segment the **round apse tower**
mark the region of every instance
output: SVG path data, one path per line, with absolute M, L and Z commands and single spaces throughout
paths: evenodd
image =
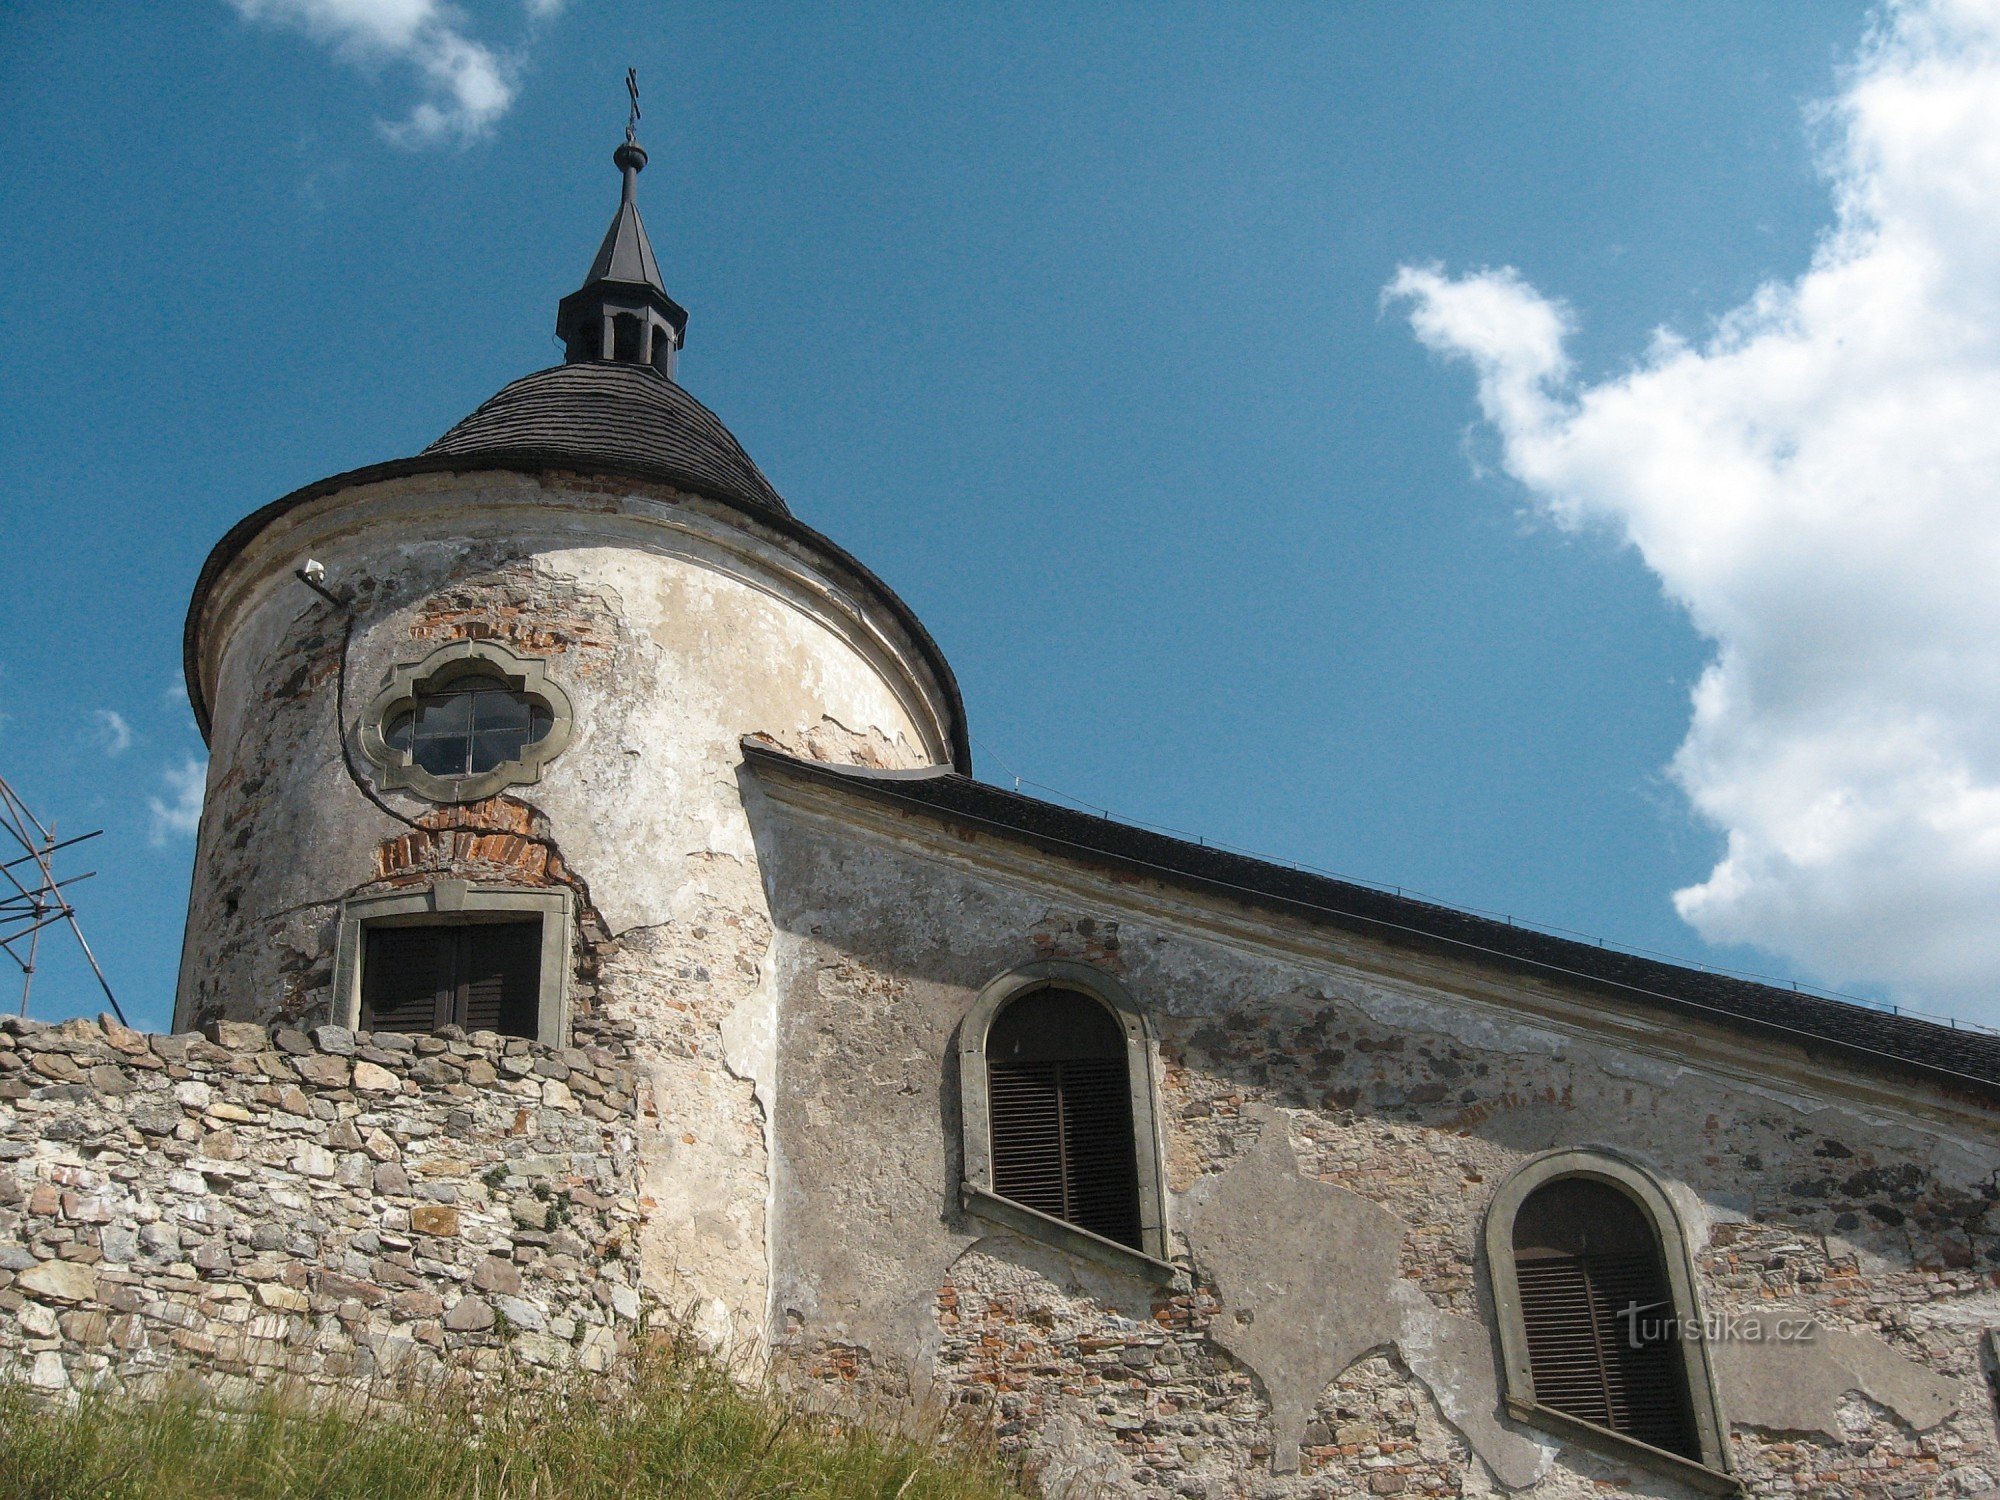
M 908 607 L 846 552 L 799 521 L 720 421 L 675 382 L 688 315 L 666 292 L 635 201 L 645 154 L 630 138 L 616 151 L 623 197 L 585 281 L 557 309 L 565 362 L 511 383 L 420 454 L 321 480 L 265 506 L 226 534 L 200 572 L 185 629 L 186 684 L 211 754 L 176 1005 L 176 1029 L 222 1019 L 418 1032 L 453 1025 L 515 1033 L 564 1047 L 607 1022 L 634 1048 L 653 1085 L 649 1129 L 676 1143 L 647 1164 L 657 1202 L 700 1179 L 703 1214 L 653 1226 L 660 1266 L 707 1265 L 699 1288 L 709 1321 L 754 1338 L 761 1330 L 763 1151 L 756 1053 L 770 925 L 740 770 L 743 736 L 764 736 L 802 755 L 895 768 L 969 762 L 961 709 L 949 667 Z

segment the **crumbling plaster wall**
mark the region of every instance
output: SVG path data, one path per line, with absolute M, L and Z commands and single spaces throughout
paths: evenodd
M 766 1151 L 759 1070 L 772 1024 L 764 964 L 771 929 L 736 771 L 742 735 L 760 733 L 801 753 L 890 767 L 947 759 L 941 693 L 881 605 L 798 544 L 720 507 L 669 491 L 589 480 L 484 473 L 410 477 L 337 493 L 271 525 L 216 586 L 203 628 L 203 674 L 214 713 L 211 759 L 177 1013 L 182 1027 L 220 1018 L 307 1024 L 328 1020 L 340 899 L 452 876 L 491 884 L 570 887 L 579 913 L 571 990 L 580 1014 L 599 1010 L 633 1024 L 647 1083 L 643 1121 L 648 1213 L 641 1251 L 654 1287 L 721 1341 L 762 1339 L 767 1312 Z M 402 791 L 381 794 L 397 817 L 366 798 L 344 764 L 341 735 L 363 777 L 375 778 L 355 739 L 357 721 L 394 668 L 467 636 L 540 657 L 572 702 L 572 738 L 536 782 L 463 807 L 437 807 Z M 324 562 L 329 586 L 353 602 L 353 628 L 289 573 L 307 555 Z
M 1230 1495 L 1692 1493 L 1670 1478 L 1512 1422 L 1500 1413 L 1494 1314 L 1479 1244 L 1484 1207 L 1509 1173 L 1547 1147 L 1600 1144 L 1640 1160 L 1668 1185 L 1685 1221 L 1710 1315 L 1810 1317 L 1824 1336 L 1781 1349 L 1723 1338 L 1711 1345 L 1739 1472 L 1753 1494 L 1903 1495 L 1990 1492 L 2000 1457 L 1980 1331 L 2000 1324 L 1999 1132 L 1990 1119 L 1904 1109 L 1801 1079 L 1802 1059 L 1766 1067 L 1753 1040 L 1722 1037 L 1740 1069 L 1676 1061 L 1670 1036 L 1651 1048 L 1493 1003 L 1491 982 L 1456 993 L 1418 960 L 1146 883 L 1105 876 L 777 781 L 757 832 L 776 914 L 781 987 L 774 1225 L 775 1304 L 786 1358 L 811 1377 L 944 1387 L 992 1408 L 1005 1440 L 1034 1452 L 1053 1475 L 1138 1494 Z M 1077 959 L 1115 974 L 1155 1024 L 1174 1257 L 1193 1270 L 1165 1286 L 1074 1258 L 961 1213 L 954 1029 L 982 986 L 1007 969 L 1050 956 Z

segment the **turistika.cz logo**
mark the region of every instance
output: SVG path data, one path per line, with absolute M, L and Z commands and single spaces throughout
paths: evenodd
M 1671 1306 L 1665 1301 L 1644 1305 L 1632 1303 L 1615 1315 L 1625 1323 L 1628 1345 L 1636 1349 L 1674 1339 L 1710 1342 L 1787 1343 L 1811 1342 L 1819 1330 L 1814 1319 L 1802 1316 L 1786 1317 L 1748 1316 L 1732 1312 L 1708 1312 L 1697 1318 L 1656 1311 Z

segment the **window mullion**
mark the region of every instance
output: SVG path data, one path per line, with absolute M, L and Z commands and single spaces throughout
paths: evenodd
M 470 966 L 469 929 L 462 927 L 454 932 L 450 948 L 451 954 L 449 988 L 443 998 L 443 1014 L 440 1024 L 463 1025 L 467 1004 L 467 985 Z
M 1606 1425 L 1615 1430 L 1620 1430 L 1614 1398 L 1613 1385 L 1607 1360 L 1606 1334 L 1599 1303 L 1598 1285 L 1589 1256 L 1578 1256 L 1590 1324 L 1592 1348 L 1597 1368 L 1600 1393 L 1606 1415 Z

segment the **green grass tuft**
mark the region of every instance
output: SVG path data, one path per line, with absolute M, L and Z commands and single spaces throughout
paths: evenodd
M 663 1347 L 643 1357 L 631 1381 L 539 1382 L 403 1393 L 395 1401 L 357 1390 L 334 1400 L 276 1387 L 246 1407 L 226 1408 L 190 1383 L 143 1404 L 87 1394 L 72 1406 L 52 1406 L 17 1388 L 0 1387 L 0 1500 L 420 1500 L 637 1500 L 641 1497 L 713 1497 L 729 1500 L 1013 1500 L 1026 1492 L 975 1435 L 948 1431 L 937 1423 L 876 1425 L 817 1414 L 777 1394 L 744 1388 L 712 1361 L 684 1347 Z

